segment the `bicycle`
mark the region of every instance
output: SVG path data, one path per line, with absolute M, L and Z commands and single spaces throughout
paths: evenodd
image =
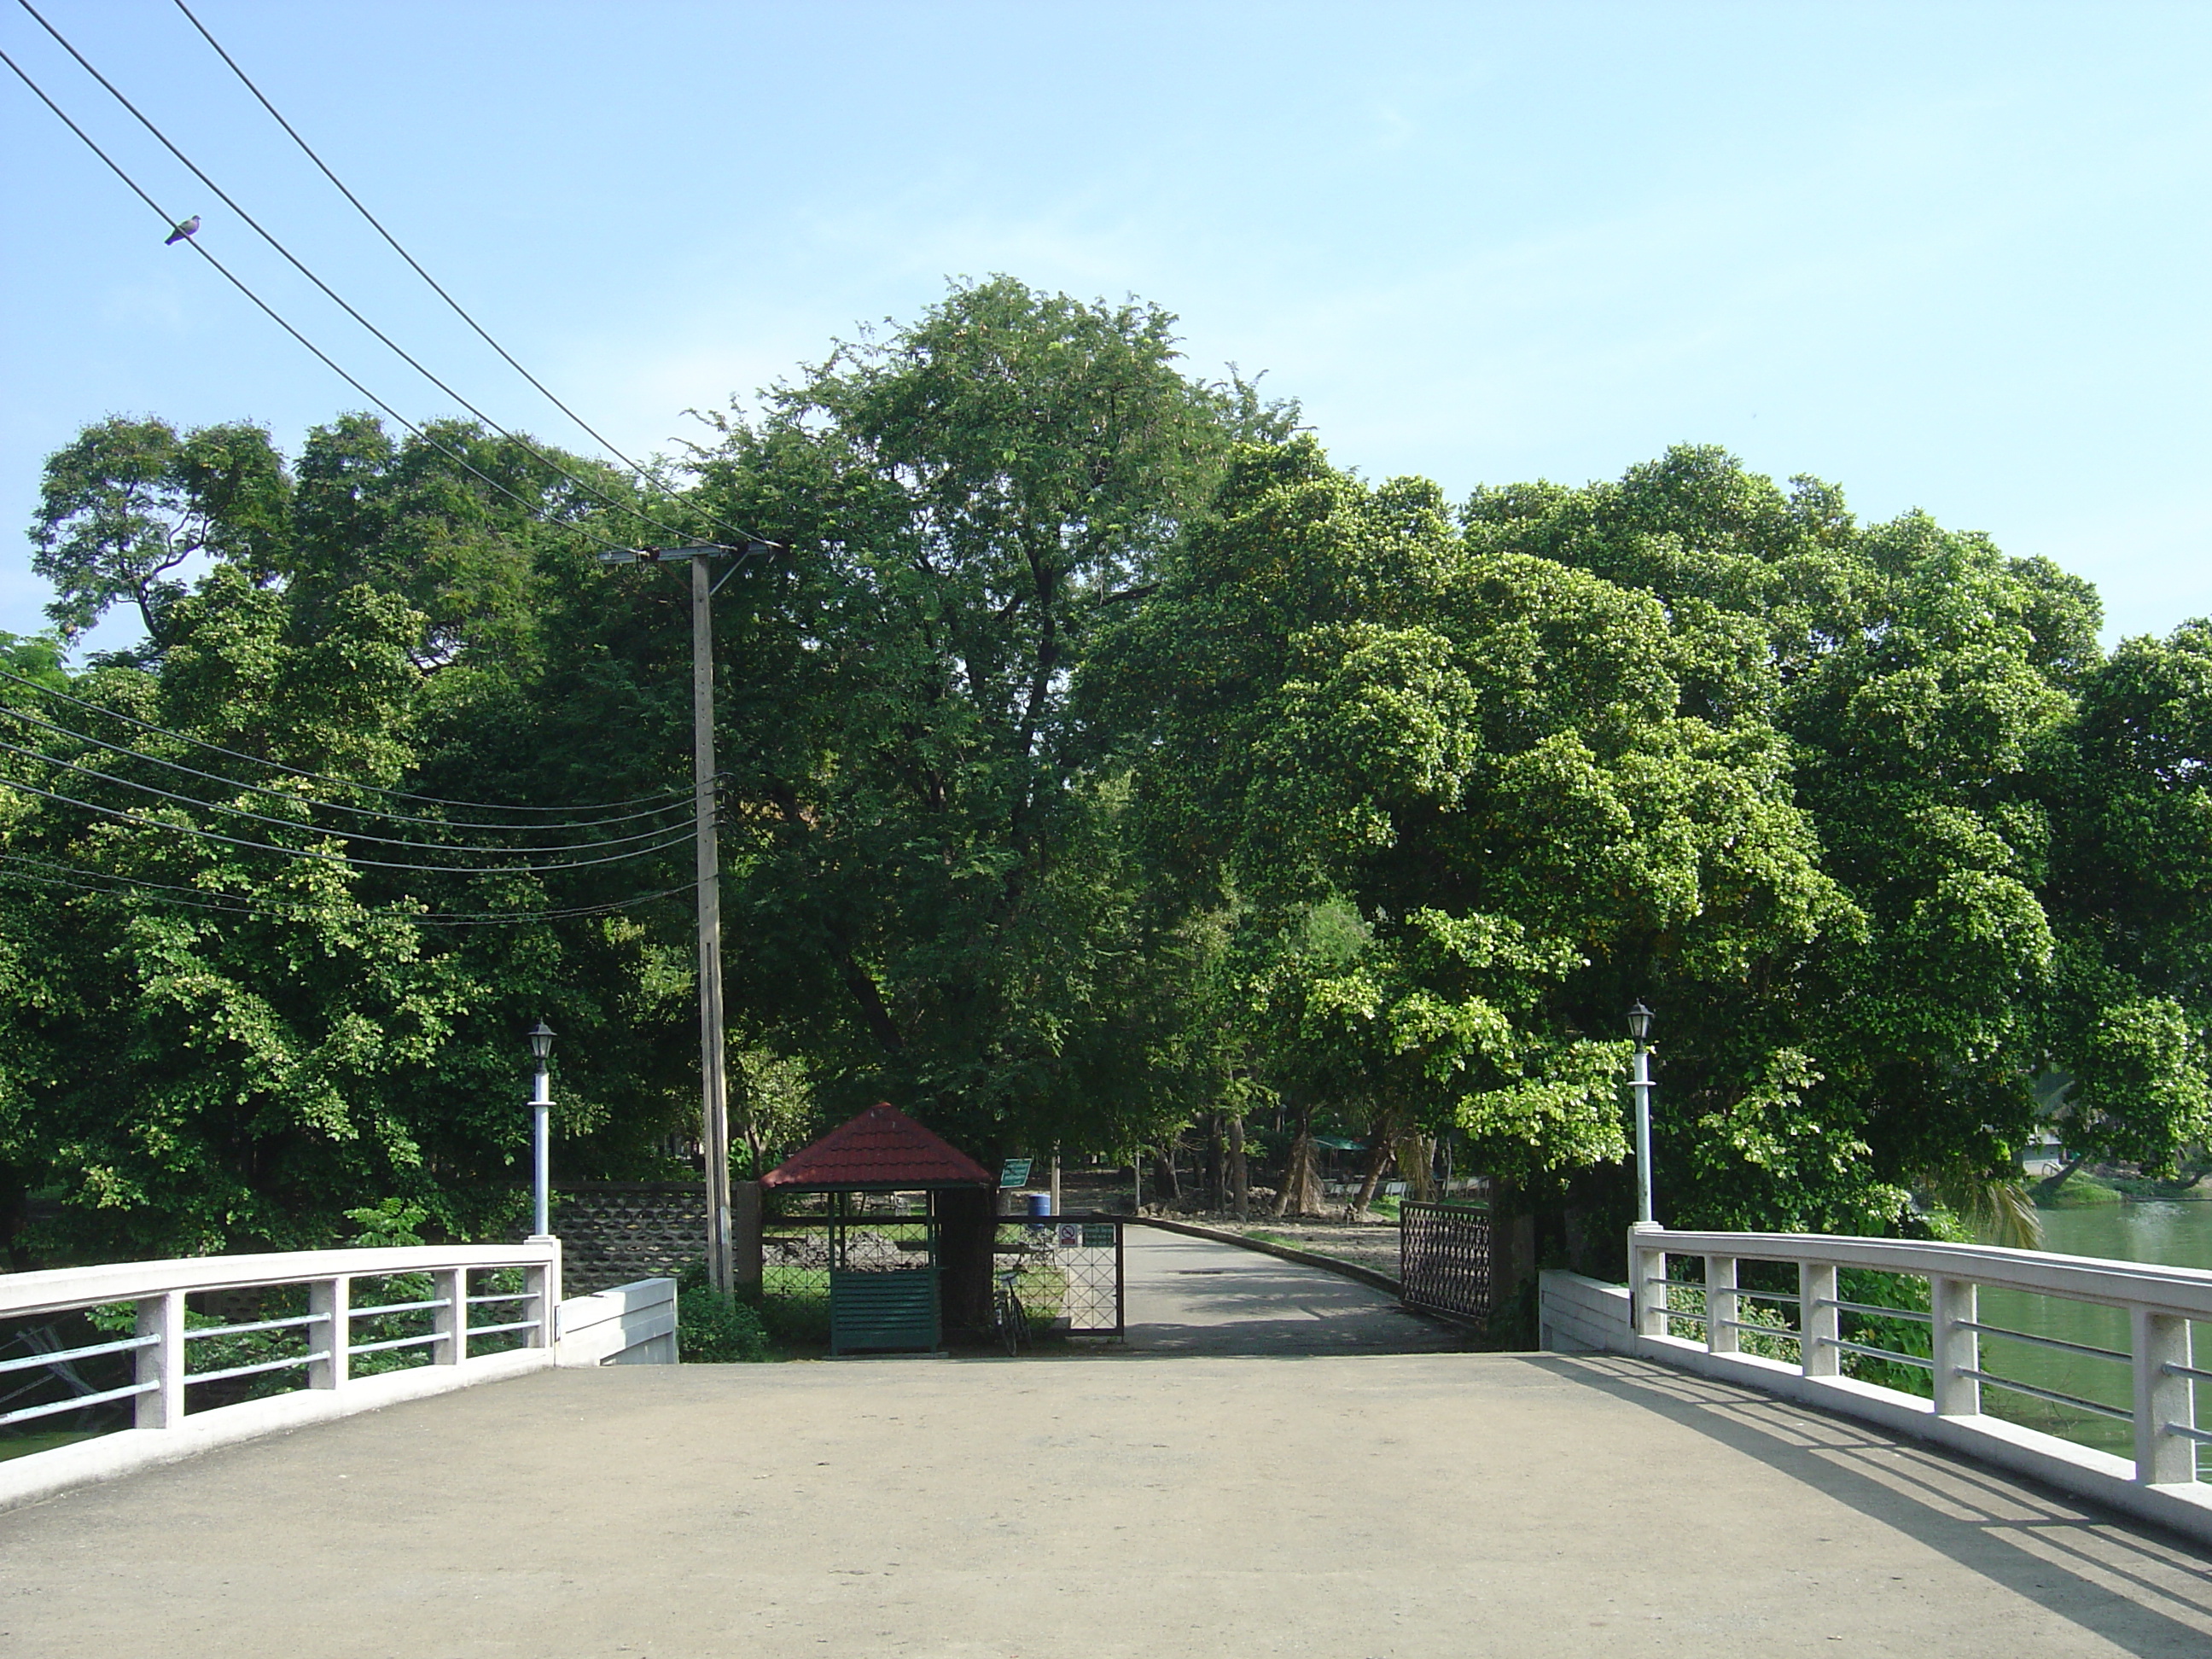
M 1014 1357 L 1030 1335 L 1027 1315 L 1015 1287 L 1021 1270 L 1018 1268 L 995 1273 L 998 1288 L 995 1301 L 996 1328 L 1010 1357 Z

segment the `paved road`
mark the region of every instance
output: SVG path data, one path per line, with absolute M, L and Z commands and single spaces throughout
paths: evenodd
M 1143 1226 L 1127 1228 L 1125 1265 L 1129 1347 L 1133 1353 L 1223 1356 L 1234 1354 L 1288 1355 L 1427 1352 L 1466 1346 L 1465 1336 L 1450 1327 L 1407 1314 L 1386 1293 L 1346 1277 L 1250 1250 Z
M 847 1655 L 1052 1659 L 1442 1659 L 1906 1655 L 1920 1659 L 2200 1655 L 2212 1650 L 2212 1581 L 2202 1555 L 2044 1493 L 1802 1409 L 1631 1360 L 1449 1352 L 1176 1356 L 1120 1360 L 907 1360 L 548 1372 L 261 1441 L 0 1515 L 0 1655 L 318 1659 L 733 1659 Z M 1148 1316 L 1166 1333 L 1188 1329 L 1189 1301 Z M 1172 1251 L 1146 1266 L 1174 1287 Z

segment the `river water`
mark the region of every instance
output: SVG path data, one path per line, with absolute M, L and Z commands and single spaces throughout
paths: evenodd
M 2039 1212 L 2045 1249 L 2053 1253 L 2212 1269 L 2212 1200 L 2124 1202 Z M 2131 1376 L 2128 1364 L 2037 1347 L 1984 1334 L 1982 1369 L 2022 1382 L 2125 1409 L 2131 1401 Z M 2126 1353 L 2130 1346 L 2128 1316 L 2124 1310 L 1986 1288 L 1979 1296 L 1979 1322 Z M 1984 1385 L 1984 1412 L 2125 1456 L 2132 1456 L 2132 1426 L 2127 1422 L 2070 1410 Z M 2212 1352 L 2212 1327 L 2197 1326 L 2193 1332 L 2200 1364 Z

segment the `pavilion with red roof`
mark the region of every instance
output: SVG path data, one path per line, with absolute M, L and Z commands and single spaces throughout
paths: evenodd
M 968 1188 L 996 1188 L 996 1179 L 988 1169 L 889 1103 L 878 1103 L 795 1153 L 760 1178 L 764 1189 L 798 1192 L 933 1191 Z
M 830 1352 L 931 1352 L 939 1348 L 942 1329 L 940 1194 L 962 1192 L 992 1194 L 999 1185 L 992 1171 L 893 1106 L 878 1103 L 793 1155 L 759 1178 L 763 1194 L 828 1194 Z M 871 1193 L 924 1194 L 927 1214 L 897 1217 L 859 1198 Z M 985 1204 L 982 1272 L 989 1270 L 988 1200 Z M 921 1239 L 893 1237 L 920 1231 Z

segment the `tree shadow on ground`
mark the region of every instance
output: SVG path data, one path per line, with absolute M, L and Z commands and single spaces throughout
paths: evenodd
M 1987 1470 L 1932 1447 L 1892 1438 L 1866 1425 L 1756 1393 L 1617 1356 L 1534 1355 L 1526 1363 L 1649 1410 L 1742 1453 L 1908 1536 L 2132 1655 L 2203 1655 L 2212 1643 L 2212 1563 L 2201 1547 L 2144 1523 L 2124 1520 L 2030 1480 Z

